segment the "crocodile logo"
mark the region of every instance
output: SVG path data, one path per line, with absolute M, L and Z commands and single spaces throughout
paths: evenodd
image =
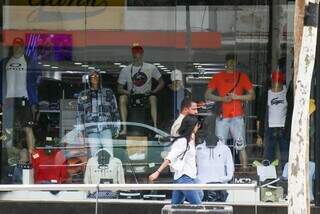
M 277 96 L 275 99 L 274 97 L 271 101 L 271 105 L 273 105 L 284 104 L 284 100 L 280 100 Z

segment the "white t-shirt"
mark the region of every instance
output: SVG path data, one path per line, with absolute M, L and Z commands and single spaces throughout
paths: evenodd
M 182 176 L 182 175 L 186 175 L 192 178 L 196 178 L 197 177 L 196 156 L 195 143 L 193 142 L 189 142 L 189 148 L 186 152 L 187 144 L 188 143 L 186 139 L 186 138 L 179 138 L 172 144 L 171 149 L 168 155 L 165 159 L 169 160 L 171 162 L 169 166 L 175 167 L 174 174 L 174 180 L 176 180 Z M 183 157 L 183 155 L 184 151 L 185 153 Z
M 181 125 L 183 118 L 184 120 L 185 115 L 181 114 L 179 116 L 174 122 L 171 128 L 170 134 L 172 135 L 170 136 L 177 137 L 179 136 L 178 131 Z
M 147 63 L 143 63 L 143 65 L 138 67 L 134 66 L 131 64 L 121 70 L 118 80 L 119 84 L 123 85 L 127 84 L 127 88 L 130 92 L 132 90 L 134 94 L 143 94 L 151 91 L 152 85 L 152 78 L 159 80 L 161 76 L 161 74 L 156 67 L 152 64 Z
M 27 63 L 23 55 L 19 58 L 11 57 L 7 63 L 6 66 L 6 75 L 7 87 L 7 91 L 6 98 L 24 97 L 28 98 L 27 87 Z
M 309 193 L 310 201 L 313 201 L 314 200 L 313 189 L 313 180 L 315 180 L 315 163 L 313 161 L 309 161 Z M 287 179 L 288 179 L 288 163 L 286 163 L 284 167 L 282 176 Z
M 277 127 L 284 127 L 285 125 L 285 121 L 287 112 L 287 108 L 288 104 L 286 98 L 287 90 L 285 86 L 284 86 L 282 91 L 278 92 L 274 92 L 273 93 L 271 89 L 268 90 L 268 123 L 270 128 Z
M 234 174 L 234 164 L 231 152 L 229 147 L 224 144 L 224 143 L 219 141 L 216 147 L 208 148 L 205 143 L 199 144 L 196 148 L 197 165 L 198 171 L 198 179 L 203 183 L 215 182 L 226 183 L 231 180 Z

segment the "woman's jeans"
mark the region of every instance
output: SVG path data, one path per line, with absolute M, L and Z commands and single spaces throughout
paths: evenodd
M 182 203 L 186 200 L 191 204 L 201 204 L 202 202 L 203 195 L 204 195 L 202 190 L 174 190 L 172 194 L 172 199 L 171 203 L 174 204 L 184 204 Z M 196 184 L 200 182 L 196 179 L 193 179 L 186 175 L 182 175 L 179 179 L 175 180 L 174 179 L 174 183 L 181 184 Z

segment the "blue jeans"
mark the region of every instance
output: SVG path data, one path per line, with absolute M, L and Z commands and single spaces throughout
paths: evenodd
M 171 203 L 174 204 L 184 204 L 182 203 L 186 200 L 191 204 L 201 204 L 202 202 L 203 195 L 204 195 L 202 190 L 174 190 L 172 194 L 172 198 Z M 193 184 L 200 183 L 195 179 L 193 179 L 186 175 L 182 175 L 181 177 L 176 180 L 174 180 L 174 183 L 181 184 Z
M 275 148 L 277 144 L 279 144 L 280 154 L 281 155 L 280 160 L 280 167 L 282 171 L 285 164 L 288 160 L 289 147 L 289 143 L 287 142 L 285 133 L 285 129 L 281 127 L 277 128 L 268 128 L 266 134 L 266 158 L 271 162 L 274 160 L 275 156 Z
M 9 179 L 10 179 L 8 183 L 13 184 L 22 184 L 22 168 L 18 168 L 17 166 L 9 166 L 8 169 L 8 175 Z
M 90 149 L 90 157 L 95 156 L 97 151 L 100 149 L 104 148 L 105 149 L 109 152 L 112 157 L 113 155 L 113 148 L 112 133 L 110 129 L 106 129 L 101 131 L 95 132 L 87 133 L 87 138 Z

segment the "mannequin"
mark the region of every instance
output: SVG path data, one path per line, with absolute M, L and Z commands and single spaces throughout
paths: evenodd
M 102 87 L 102 75 L 97 71 L 95 70 L 90 72 L 88 84 L 89 84 L 89 88 L 84 90 L 80 92 L 78 99 L 77 106 L 78 113 L 77 114 L 77 123 L 82 130 L 84 130 L 84 133 L 90 147 L 90 157 L 92 157 L 97 151 L 99 147 L 107 147 L 111 155 L 113 154 L 113 147 L 112 140 L 117 137 L 120 129 L 120 124 L 116 122 L 120 122 L 120 118 L 118 110 L 116 97 L 111 89 Z
M 161 74 L 155 65 L 148 63 L 143 62 L 144 49 L 140 44 L 134 43 L 131 48 L 132 54 L 132 63 L 121 70 L 118 80 L 118 93 L 120 94 L 119 101 L 121 118 L 123 122 L 127 122 L 128 116 L 128 105 L 130 102 L 130 98 L 134 95 L 142 96 L 147 95 L 151 110 L 151 117 L 155 128 L 157 125 L 157 117 L 158 119 L 157 110 L 157 96 L 164 86 L 164 82 L 162 78 Z M 155 89 L 152 89 L 152 79 L 155 79 L 158 83 Z M 120 134 L 121 135 L 127 135 L 127 129 L 126 124 Z
M 103 148 L 99 150 L 98 150 L 94 156 L 88 160 L 85 173 L 84 183 L 88 184 L 107 183 L 105 182 L 111 183 L 115 183 L 119 184 L 121 183 L 125 183 L 124 174 L 124 173 L 121 160 L 112 156 L 107 149 Z
M 272 72 L 271 77 L 271 87 L 267 90 L 264 93 L 260 98 L 261 99 L 259 103 L 260 105 L 259 110 L 257 116 L 257 144 L 261 145 L 265 142 L 265 159 L 267 159 L 271 162 L 276 159 L 275 155 L 276 147 L 279 146 L 280 154 L 280 170 L 283 170 L 285 164 L 288 160 L 289 150 L 289 138 L 291 123 L 288 121 L 292 114 L 291 110 L 293 105 L 292 101 L 290 98 L 291 90 L 289 86 L 288 90 L 285 84 L 285 73 L 277 70 Z
M 216 143 L 210 144 L 205 142 L 197 146 L 196 149 L 197 159 L 198 177 L 201 183 L 225 183 L 229 182 L 232 178 L 234 173 L 234 165 L 232 156 L 230 148 L 226 145 L 225 145 L 223 141 L 219 141 Z M 209 190 L 205 192 L 205 200 L 210 201 L 218 201 L 222 202 L 226 201 L 228 194 L 225 190 L 221 190 L 215 191 Z
M 122 163 L 118 158 L 114 158 L 105 148 L 102 148 L 97 151 L 95 155 L 88 160 L 85 173 L 84 182 L 86 184 L 118 184 L 125 183 L 124 173 Z M 97 198 L 95 197 L 104 198 L 117 198 L 117 193 L 110 191 L 99 191 L 97 197 L 97 192 L 93 191 L 88 193 L 88 198 Z

